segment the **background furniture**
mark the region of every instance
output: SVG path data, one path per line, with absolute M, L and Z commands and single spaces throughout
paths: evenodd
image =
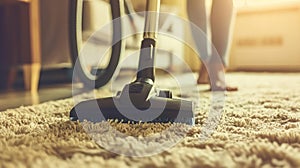
M 50 69 L 55 69 L 66 67 L 71 68 L 69 40 L 69 32 L 68 28 L 69 18 L 69 0 L 25 0 L 21 1 L 13 0 L 0 1 L 0 20 L 1 24 L 0 31 L 1 38 L 0 39 L 0 62 L 1 66 L 0 74 L 5 82 L 0 83 L 0 88 L 7 88 L 12 86 L 16 78 L 16 74 L 20 66 L 23 71 L 25 88 L 35 93 L 38 89 L 41 68 L 46 71 Z
M 0 31 L 2 37 L 0 41 L 1 50 L 0 51 L 1 66 L 0 73 L 7 79 L 1 84 L 3 89 L 6 89 L 11 86 L 14 80 L 17 69 L 17 65 L 22 65 L 24 72 L 24 81 L 26 89 L 30 89 L 32 92 L 36 92 L 38 88 L 39 74 L 41 65 L 40 40 L 40 33 L 39 4 L 39 0 L 25 0 L 21 1 L 13 0 L 5 0 L 0 2 L 0 14 L 1 12 L 0 21 L 2 24 Z

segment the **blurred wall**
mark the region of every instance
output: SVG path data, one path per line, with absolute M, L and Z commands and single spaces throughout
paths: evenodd
M 230 54 L 229 69 L 234 70 L 268 71 L 300 71 L 300 46 L 299 48 L 300 40 L 300 1 L 290 3 L 286 2 L 276 3 L 267 3 L 264 5 L 256 5 L 239 8 L 236 19 L 232 45 Z

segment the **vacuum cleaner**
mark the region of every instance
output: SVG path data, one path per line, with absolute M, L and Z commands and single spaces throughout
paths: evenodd
M 90 100 L 81 102 L 72 109 L 70 113 L 70 120 L 75 121 L 79 120 L 81 122 L 86 121 L 95 123 L 105 121 L 112 120 L 124 123 L 181 123 L 189 125 L 194 125 L 195 122 L 194 117 L 194 105 L 192 101 L 180 99 L 181 98 L 174 98 L 170 90 L 160 90 L 155 87 L 155 69 L 154 62 L 156 54 L 156 41 L 158 28 L 160 0 L 147 0 L 144 33 L 140 51 L 138 69 L 136 79 L 132 82 L 124 86 L 122 90 L 112 97 Z

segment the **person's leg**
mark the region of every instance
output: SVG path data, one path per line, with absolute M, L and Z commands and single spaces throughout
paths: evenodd
M 232 0 L 213 0 L 213 4 L 212 5 L 210 23 L 211 21 L 211 34 L 212 42 L 217 52 L 217 53 L 213 50 L 209 66 L 211 71 L 210 76 L 211 83 L 212 87 L 223 89 L 230 91 L 238 90 L 237 89 L 236 87 L 230 87 L 226 86 L 224 77 L 223 76 L 219 74 L 225 71 L 224 67 L 226 67 L 226 59 L 228 51 L 228 49 L 230 41 L 230 37 L 232 25 L 233 15 L 233 4 Z M 224 65 L 220 64 L 220 59 L 223 64 Z
M 213 0 L 213 4 L 212 5 L 210 21 L 211 23 L 211 28 L 212 42 L 222 60 L 225 66 L 225 58 L 227 55 L 228 45 L 230 40 L 231 28 L 233 17 L 233 4 L 232 0 Z M 212 55 L 213 58 L 216 55 Z
M 201 55 L 201 58 L 205 59 L 209 57 L 208 54 L 207 45 L 208 43 L 207 38 L 201 38 L 201 35 L 199 35 L 199 30 L 196 29 L 199 28 L 204 32 L 202 33 L 207 34 L 207 20 L 206 5 L 205 0 L 188 0 L 187 3 L 187 9 L 190 22 L 194 24 L 194 26 L 192 25 L 191 27 L 192 35 L 194 38 L 196 44 L 200 44 L 196 46 Z M 209 83 L 208 78 L 208 74 L 204 64 L 203 63 L 199 71 L 199 76 L 197 82 L 199 84 L 207 84 Z M 199 38 L 195 38 L 195 37 L 197 37 Z
M 207 18 L 205 2 L 207 0 L 188 0 L 187 3 L 187 10 L 190 22 L 194 24 L 199 28 L 206 34 L 207 32 Z M 192 33 L 196 33 L 196 31 L 193 31 L 193 25 L 192 28 Z M 200 35 L 195 35 L 198 36 Z

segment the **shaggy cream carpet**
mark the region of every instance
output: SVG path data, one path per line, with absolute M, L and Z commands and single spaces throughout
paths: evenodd
M 84 130 L 82 124 L 68 121 L 68 113 L 73 105 L 73 99 L 69 99 L 44 103 L 39 105 L 8 110 L 0 113 L 0 167 L 85 167 L 300 167 L 300 74 L 274 74 L 237 73 L 228 75 L 228 81 L 240 87 L 238 92 L 227 92 L 223 115 L 217 128 L 213 133 L 211 137 L 204 141 L 199 140 L 201 129 L 208 113 L 210 92 L 200 92 L 202 104 L 197 111 L 196 118 L 196 126 L 190 129 L 186 137 L 173 147 L 162 153 L 148 157 L 128 157 L 109 152 L 96 144 L 93 140 Z M 158 133 L 171 125 L 165 124 L 151 124 L 130 126 L 122 124 L 110 123 L 116 128 L 132 136 L 146 136 L 152 132 Z M 96 92 L 101 93 L 108 91 L 103 89 Z M 123 149 L 120 143 L 119 150 Z

